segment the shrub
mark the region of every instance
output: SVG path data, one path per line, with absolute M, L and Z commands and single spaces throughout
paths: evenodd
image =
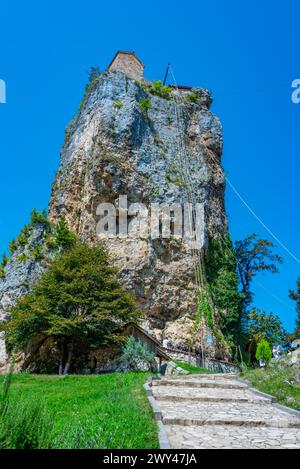
M 90 67 L 90 68 L 87 72 L 89 81 L 85 88 L 85 92 L 82 100 L 80 103 L 78 111 L 80 113 L 87 100 L 90 93 L 93 88 L 93 86 L 97 81 L 101 73 L 98 67 Z
M 21 262 L 25 263 L 28 258 L 29 258 L 25 253 L 21 253 L 18 257 L 17 255 L 17 260 Z
M 121 357 L 121 361 L 125 362 L 129 362 L 129 364 L 133 366 L 131 367 L 135 368 L 138 362 L 141 361 L 146 362 L 149 366 L 149 368 L 152 368 L 154 362 L 155 354 L 149 351 L 144 344 L 137 340 L 132 336 L 128 338 L 123 350 Z
M 68 143 L 70 139 L 71 133 L 69 129 L 66 129 L 65 134 L 65 144 L 66 144 Z
M 272 356 L 272 353 L 270 345 L 268 341 L 264 339 L 263 339 L 257 344 L 256 354 L 255 356 L 258 361 L 260 360 L 265 362 L 267 363 L 271 360 Z
M 0 264 L 0 279 L 5 277 L 5 268 L 7 264 L 8 260 L 8 259 L 5 253 L 3 253 L 2 256 L 2 260 Z
M 44 255 L 41 247 L 39 244 L 35 246 L 30 252 L 35 261 L 39 261 L 43 259 L 44 257 Z M 24 262 L 24 259 L 23 260 Z
M 114 103 L 114 107 L 119 108 L 123 107 L 123 105 L 124 105 L 122 101 L 115 101 Z
M 198 97 L 196 93 L 191 93 L 186 96 L 187 101 L 193 103 L 197 103 L 198 99 Z
M 70 231 L 64 218 L 61 218 L 58 223 L 55 230 L 54 241 L 54 242 L 57 247 L 61 247 L 62 249 L 67 250 L 75 246 L 77 239 L 75 234 L 71 231 Z
M 87 72 L 88 76 L 89 83 L 94 83 L 100 75 L 101 74 L 100 70 L 98 66 L 91 66 Z
M 152 108 L 152 104 L 150 102 L 148 98 L 144 98 L 139 101 L 139 103 L 140 107 L 143 113 L 147 114 L 148 110 Z
M 167 99 L 170 97 L 170 92 L 171 94 L 172 88 L 169 86 L 164 86 L 161 80 L 156 80 L 152 85 L 150 90 L 152 94 Z
M 47 213 L 45 209 L 44 209 L 40 212 L 39 212 L 35 209 L 33 209 L 31 213 L 30 227 L 35 225 L 38 224 L 45 226 L 49 226 L 49 221 L 47 217 Z
M 9 244 L 9 251 L 11 255 L 15 252 L 18 248 L 17 242 L 14 240 L 12 240 Z

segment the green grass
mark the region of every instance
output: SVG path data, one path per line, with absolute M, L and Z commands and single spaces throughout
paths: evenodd
M 85 376 L 68 376 L 64 377 L 45 375 L 15 374 L 12 378 L 12 382 L 9 392 L 9 411 L 13 417 L 18 407 L 26 408 L 26 401 L 29 407 L 35 402 L 41 401 L 45 405 L 45 410 L 51 421 L 51 430 L 47 445 L 53 448 L 120 448 L 124 449 L 133 448 L 144 448 L 149 449 L 158 448 L 157 425 L 143 387 L 148 377 L 148 373 L 114 373 L 112 374 Z M 0 377 L 1 385 L 4 378 Z
M 300 385 L 293 382 L 293 378 L 297 375 L 300 376 L 300 369 L 298 368 L 287 367 L 281 368 L 273 366 L 266 369 L 258 369 L 250 370 L 241 374 L 241 377 L 251 382 L 254 387 L 261 391 L 272 395 L 277 398 L 278 403 L 295 409 L 300 411 Z M 294 383 L 290 384 L 286 381 Z
M 187 363 L 185 362 L 175 361 L 173 362 L 177 364 L 176 365 L 191 373 L 200 374 L 210 374 L 214 373 L 212 371 L 205 368 L 198 367 Z

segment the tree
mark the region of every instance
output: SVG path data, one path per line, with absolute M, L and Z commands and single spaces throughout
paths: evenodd
M 117 270 L 110 265 L 110 260 L 107 252 L 103 245 L 89 246 L 78 242 L 73 247 L 50 262 L 50 267 L 41 277 L 30 293 L 20 299 L 11 311 L 11 320 L 1 327 L 5 331 L 7 343 L 10 349 L 25 350 L 37 339 L 42 342 L 51 337 L 60 351 L 59 374 L 68 373 L 76 349 L 100 346 L 112 341 L 121 341 L 119 333 L 127 323 L 136 322 L 138 314 L 133 297 L 119 284 L 116 276 Z
M 252 279 L 259 273 L 263 273 L 267 272 L 276 273 L 278 272 L 277 264 L 284 262 L 280 256 L 273 253 L 274 244 L 266 239 L 258 239 L 258 237 L 255 233 L 242 240 L 236 241 L 235 245 L 235 249 L 237 260 L 239 278 L 243 295 L 243 309 L 246 310 L 253 300 L 254 294 L 250 291 Z
M 247 330 L 248 342 L 247 347 L 248 349 L 249 359 L 251 362 L 252 355 L 252 351 L 257 343 L 264 339 L 268 341 L 272 345 L 279 343 L 283 344 L 286 340 L 286 333 L 278 316 L 272 313 L 268 314 L 266 312 L 262 311 L 257 308 L 253 308 L 247 315 Z
M 297 281 L 297 290 L 295 291 L 290 290 L 289 293 L 289 297 L 296 302 L 296 308 L 297 314 L 296 323 L 296 327 L 294 332 L 295 336 L 296 337 L 300 336 L 300 277 Z
M 66 219 L 62 217 L 58 222 L 55 228 L 55 244 L 63 249 L 64 251 L 69 249 L 76 245 L 77 239 L 76 235 L 70 230 L 69 229 L 65 220 Z
M 100 75 L 100 71 L 98 66 L 91 66 L 87 72 L 88 76 L 89 83 L 93 83 L 98 77 Z
M 263 339 L 258 343 L 255 357 L 259 362 L 260 360 L 268 364 L 269 362 L 272 358 L 272 353 L 269 342 L 267 340 Z
M 238 284 L 237 267 L 235 255 L 229 233 L 227 233 L 224 242 L 221 238 L 209 239 L 208 247 L 205 258 L 205 264 L 206 278 L 214 306 L 219 310 L 220 328 L 227 339 L 232 337 L 237 341 L 240 333 L 241 303 L 241 295 L 238 289 Z

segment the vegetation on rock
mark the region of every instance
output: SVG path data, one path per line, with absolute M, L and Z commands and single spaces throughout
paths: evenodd
M 101 74 L 99 68 L 100 67 L 89 67 L 91 68 L 87 71 L 88 77 L 88 83 L 85 88 L 85 92 L 82 100 L 80 103 L 78 112 L 80 112 L 85 104 L 90 93 L 98 79 Z
M 170 98 L 170 94 L 172 90 L 172 87 L 163 85 L 163 84 L 161 80 L 157 80 L 151 84 L 150 91 L 153 94 L 162 98 L 168 99 Z
M 115 101 L 114 103 L 114 107 L 119 108 L 123 107 L 124 103 L 121 101 Z
M 5 277 L 5 268 L 7 264 L 8 260 L 8 259 L 5 253 L 2 254 L 2 259 L 0 265 L 0 279 Z
M 198 95 L 195 93 L 189 93 L 186 97 L 187 101 L 193 103 L 197 103 L 198 101 Z
M 139 103 L 140 108 L 144 114 L 147 114 L 148 110 L 152 108 L 152 105 L 148 98 L 144 98 L 140 100 Z

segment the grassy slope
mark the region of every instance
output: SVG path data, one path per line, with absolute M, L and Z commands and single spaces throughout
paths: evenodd
M 87 447 L 110 448 L 158 448 L 157 427 L 143 387 L 148 375 L 144 373 L 117 373 L 97 376 L 72 376 L 62 377 L 46 375 L 33 375 L 21 374 L 13 376 L 9 397 L 10 401 L 17 404 L 19 398 L 31 401 L 41 398 L 46 404 L 47 411 L 51 414 L 54 424 L 51 437 L 55 447 L 62 448 Z M 2 376 L 0 382 L 4 381 Z
M 212 371 L 209 370 L 204 368 L 197 367 L 193 365 L 183 362 L 175 361 L 176 364 L 185 370 L 191 372 L 189 373 L 202 374 L 212 374 Z
M 272 395 L 276 397 L 278 402 L 279 403 L 295 409 L 300 410 L 300 385 L 295 383 L 291 385 L 287 381 L 292 381 L 295 375 L 300 375 L 300 369 L 288 368 L 280 369 L 276 367 L 271 367 L 265 370 L 257 369 L 248 371 L 241 374 L 241 377 L 251 382 L 254 387 L 261 391 Z

